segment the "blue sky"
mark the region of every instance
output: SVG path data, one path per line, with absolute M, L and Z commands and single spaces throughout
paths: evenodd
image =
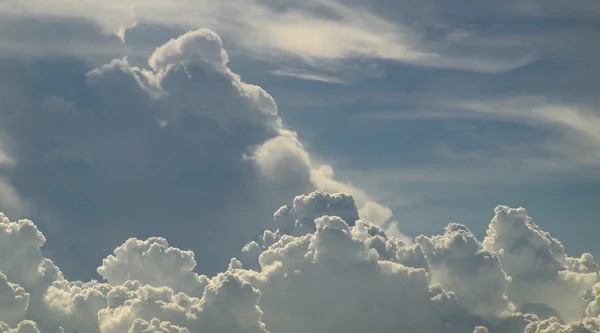
M 600 188 L 598 160 L 592 156 L 590 165 L 575 163 L 569 153 L 554 150 L 577 150 L 579 145 L 591 144 L 591 150 L 581 153 L 598 156 L 598 144 L 585 135 L 570 143 L 568 136 L 579 136 L 577 129 L 555 126 L 536 119 L 520 119 L 519 114 L 525 115 L 533 108 L 553 103 L 585 108 L 589 116 L 596 117 L 598 104 L 596 92 L 600 85 L 593 73 L 599 73 L 593 60 L 574 52 L 567 57 L 548 54 L 529 46 L 533 52 L 540 52 L 539 58 L 519 68 L 491 74 L 450 69 L 428 68 L 381 60 L 368 60 L 368 66 L 376 68 L 377 77 L 364 77 L 352 83 L 323 82 L 268 75 L 264 70 L 270 67 L 268 63 L 248 61 L 241 55 L 238 64 L 232 66 L 245 77 L 262 85 L 276 98 L 286 124 L 298 131 L 312 153 L 335 166 L 339 175 L 363 188 L 393 209 L 395 219 L 401 222 L 402 231 L 412 235 L 434 233 L 451 221 L 466 223 L 478 234 L 484 234 L 492 208 L 499 203 L 524 207 L 551 232 L 562 235 L 561 240 L 574 251 L 599 253 L 600 249 L 591 235 L 595 233 L 600 206 L 596 204 Z M 548 32 L 529 22 L 507 28 L 504 32 L 517 41 L 531 28 L 549 34 L 555 24 L 557 35 L 572 31 L 574 24 L 561 23 L 559 17 L 538 20 L 550 27 Z M 483 106 L 507 103 L 488 114 L 479 114 L 459 105 L 471 103 L 458 101 L 476 101 Z M 490 28 L 481 22 L 475 26 L 482 30 Z M 510 112 L 515 116 L 504 117 L 502 112 Z M 358 58 L 355 63 L 362 65 L 365 61 Z

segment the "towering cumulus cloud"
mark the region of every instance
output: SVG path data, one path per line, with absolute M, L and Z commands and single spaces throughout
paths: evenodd
M 103 65 L 93 66 L 88 60 L 58 55 L 46 56 L 41 49 L 39 57 L 0 57 L 0 209 L 34 219 L 49 240 L 45 251 L 60 264 L 67 276 L 89 279 L 96 275 L 81 276 L 81 271 L 92 272 L 101 257 L 129 238 L 165 237 L 175 246 L 195 250 L 201 272 L 213 274 L 226 268 L 227 259 L 237 254 L 244 244 L 262 230 L 274 228 L 272 212 L 298 194 L 321 188 L 334 191 L 343 189 L 357 195 L 360 213 L 380 223 L 390 217 L 389 210 L 370 200 L 359 190 L 335 180 L 328 166 L 313 166 L 310 157 L 295 133 L 284 128 L 273 98 L 260 87 L 246 83 L 228 68 L 228 56 L 218 35 L 206 28 L 186 33 L 159 46 L 149 57 L 147 63 L 135 66 L 125 58 L 115 59 Z M 98 34 L 89 39 L 109 39 L 96 30 L 87 29 Z M 48 30 L 66 27 L 43 26 Z

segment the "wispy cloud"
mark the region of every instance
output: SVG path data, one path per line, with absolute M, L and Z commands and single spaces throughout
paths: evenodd
M 323 74 L 316 72 L 311 72 L 299 70 L 289 69 L 279 69 L 268 71 L 272 74 L 278 76 L 284 76 L 291 77 L 303 80 L 316 81 L 328 83 L 341 84 L 348 84 L 349 82 L 345 79 L 339 77 Z
M 514 98 L 500 100 L 486 100 L 474 101 L 454 102 L 448 103 L 457 108 L 462 108 L 470 113 L 474 111 L 486 117 L 500 119 L 511 119 L 540 126 L 550 126 L 562 131 L 569 131 L 578 134 L 587 144 L 591 144 L 600 149 L 600 116 L 597 110 L 581 107 L 577 105 L 573 105 L 554 102 L 546 97 L 530 96 Z
M 543 96 L 531 96 L 502 97 L 495 99 L 489 98 L 456 100 L 433 97 L 426 102 L 407 108 L 376 110 L 356 114 L 358 122 L 368 120 L 372 127 L 392 121 L 404 122 L 449 120 L 449 124 L 463 124 L 458 129 L 445 131 L 443 144 L 432 139 L 431 148 L 439 158 L 434 161 L 413 161 L 418 167 L 397 166 L 391 170 L 376 170 L 385 179 L 395 179 L 396 183 L 409 182 L 446 182 L 463 183 L 532 181 L 537 182 L 597 180 L 600 159 L 600 113 L 593 108 L 559 102 Z M 492 134 L 487 132 L 481 124 L 495 128 Z M 464 132 L 468 126 L 474 126 L 477 130 Z M 466 140 L 477 143 L 473 146 L 463 144 Z M 353 179 L 357 175 L 344 175 Z
M 370 58 L 397 61 L 419 66 L 437 67 L 494 73 L 512 69 L 525 65 L 534 59 L 517 48 L 514 54 L 508 57 L 492 56 L 476 52 L 473 47 L 469 53 L 446 50 L 446 42 L 456 43 L 455 38 L 434 41 L 428 40 L 418 31 L 400 21 L 387 19 L 380 15 L 361 6 L 348 4 L 335 0 L 309 0 L 301 3 L 285 2 L 278 8 L 271 3 L 248 0 L 233 3 L 202 0 L 192 3 L 185 1 L 147 1 L 133 0 L 125 4 L 95 0 L 82 2 L 76 2 L 65 0 L 35 1 L 9 0 L 0 4 L 0 11 L 14 15 L 36 15 L 41 14 L 61 16 L 70 15 L 93 20 L 115 35 L 122 36 L 124 28 L 131 27 L 135 22 L 176 25 L 192 28 L 206 27 L 214 29 L 227 39 L 242 47 L 252 55 L 269 59 L 296 58 L 316 69 L 325 69 L 328 64 L 326 60 L 340 60 L 350 58 Z M 481 39 L 468 33 L 461 33 L 461 43 L 472 44 Z M 494 39 L 486 38 L 486 43 L 494 45 Z M 503 45 L 506 41 L 497 41 Z

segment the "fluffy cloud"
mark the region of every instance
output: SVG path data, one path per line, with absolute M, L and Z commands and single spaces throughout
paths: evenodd
M 148 322 L 142 319 L 138 319 L 134 321 L 128 333 L 153 333 L 157 332 L 164 333 L 189 333 L 189 329 L 178 327 L 168 322 L 162 322 L 155 318 Z
M 275 332 L 297 329 L 303 331 L 326 332 L 361 332 L 366 330 L 391 331 L 401 326 L 406 332 L 441 331 L 444 318 L 457 310 L 454 306 L 454 295 L 428 283 L 424 269 L 408 267 L 391 261 L 379 261 L 377 251 L 367 246 L 362 239 L 369 237 L 367 224 L 360 222 L 352 228 L 339 217 L 324 216 L 315 220 L 316 229 L 314 233 L 296 237 L 284 235 L 260 255 L 261 272 L 245 271 L 238 272 L 259 289 L 262 294 L 259 304 L 264 312 L 264 320 L 269 330 Z
M 550 235 L 539 228 L 528 215 L 526 210 L 522 208 L 515 209 L 499 205 L 495 210 L 495 217 L 491 222 L 483 244 L 485 248 L 498 254 L 504 270 L 512 277 L 512 281 L 509 292 L 510 298 L 520 305 L 531 303 L 538 303 L 547 305 L 556 310 L 564 320 L 570 321 L 579 319 L 583 314 L 585 303 L 583 297 L 598 279 L 598 267 L 590 254 L 585 254 L 579 259 L 571 258 L 567 256 L 561 243 Z
M 4 323 L 0 322 L 0 332 L 5 333 L 40 333 L 35 323 L 31 321 L 24 321 L 19 323 L 16 327 L 17 328 L 11 329 L 9 326 Z
M 81 271 L 93 272 L 93 264 L 128 238 L 164 237 L 177 247 L 192 249 L 197 254 L 199 271 L 214 274 L 224 269 L 229 258 L 237 255 L 244 244 L 262 230 L 275 228 L 271 213 L 298 194 L 321 188 L 327 190 L 337 187 L 356 195 L 361 216 L 383 224 L 391 215 L 389 209 L 376 203 L 360 190 L 336 180 L 331 172 L 322 174 L 320 166 L 314 164 L 296 134 L 284 128 L 274 99 L 260 87 L 246 83 L 228 67 L 228 56 L 218 35 L 207 28 L 188 32 L 156 48 L 145 64 L 134 65 L 124 56 L 96 66 L 85 58 L 43 53 L 36 58 L 0 56 L 0 136 L 2 140 L 0 194 L 3 209 L 36 220 L 48 239 L 47 251 L 68 275 L 89 279 L 96 275 L 79 276 Z M 81 30 L 95 40 L 113 40 L 96 29 Z
M 459 303 L 473 312 L 488 318 L 500 317 L 504 314 L 515 311 L 514 306 L 508 299 L 507 295 L 510 279 L 502 268 L 502 264 L 496 253 L 485 250 L 483 246 L 465 226 L 457 224 L 449 224 L 444 235 L 431 237 L 419 236 L 416 241 L 424 252 L 431 272 L 431 281 L 439 284 L 443 287 L 453 291 L 457 294 Z
M 600 321 L 596 318 L 587 318 L 581 322 L 573 323 L 566 325 L 559 323 L 557 319 L 553 318 L 546 320 L 538 322 L 533 322 L 527 326 L 524 333 L 595 333 L 600 331 Z
M 498 206 L 485 239 L 482 243 L 462 224 L 449 224 L 442 236 L 418 236 L 414 244 L 406 244 L 396 237 L 388 235 L 378 226 L 360 219 L 353 198 L 346 194 L 332 194 L 319 191 L 294 198 L 292 205 L 281 207 L 274 216 L 281 228 L 264 232 L 261 237 L 247 245 L 257 257 L 257 264 L 231 259 L 228 269 L 211 278 L 195 273 L 195 253 L 171 247 L 164 238 L 129 239 L 104 260 L 98 271 L 107 282 L 67 281 L 52 263 L 40 254 L 45 238 L 29 220 L 11 222 L 2 214 L 1 244 L 20 255 L 21 261 L 10 255 L 0 256 L 0 328 L 5 332 L 67 332 L 73 329 L 96 333 L 139 332 L 224 332 L 255 333 L 299 331 L 348 333 L 369 330 L 389 332 L 402 328 L 404 332 L 477 333 L 600 332 L 596 316 L 598 285 L 588 288 L 579 300 L 588 310 L 577 317 L 557 300 L 546 295 L 515 294 L 515 288 L 521 292 L 527 288 L 552 292 L 568 304 L 573 304 L 576 295 L 566 298 L 574 290 L 585 289 L 586 284 L 572 286 L 577 280 L 581 283 L 598 269 L 592 256 L 586 254 L 579 259 L 569 258 L 557 241 L 534 224 L 524 210 Z M 519 249 L 530 249 L 534 243 L 540 260 L 555 260 L 556 268 L 548 271 L 548 265 L 519 266 L 523 263 L 509 256 Z M 525 234 L 530 245 L 513 245 Z M 583 280 L 563 279 L 563 271 L 569 276 L 583 275 Z M 552 249 L 553 258 L 543 257 L 541 249 Z M 544 286 L 539 276 L 554 276 L 555 280 L 543 280 L 551 286 Z M 519 313 L 513 303 L 530 313 Z
M 0 273 L 0 311 L 2 314 L 2 321 L 9 325 L 14 325 L 24 319 L 29 303 L 30 294 L 26 293 L 24 289 L 17 284 L 10 283 L 5 275 Z
M 192 270 L 197 266 L 193 252 L 170 247 L 164 238 L 150 238 L 145 241 L 130 239 L 123 245 L 114 250 L 114 254 L 103 260 L 103 265 L 96 270 L 110 285 L 120 285 L 129 280 L 136 280 L 155 287 L 166 286 L 177 292 L 183 292 L 192 296 L 201 296 L 208 281 L 207 276 L 200 276 Z

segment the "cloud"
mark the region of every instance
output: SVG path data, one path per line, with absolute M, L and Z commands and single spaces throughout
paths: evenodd
M 154 332 L 173 333 L 189 333 L 188 329 L 179 327 L 168 322 L 162 322 L 154 317 L 150 322 L 140 319 L 135 320 L 132 324 L 132 326 L 129 331 L 133 333 L 150 333 Z
M 449 224 L 446 228 L 444 235 L 431 237 L 419 236 L 416 241 L 423 251 L 431 271 L 431 280 L 435 283 L 439 283 L 442 287 L 455 292 L 459 303 L 473 312 L 488 318 L 501 317 L 505 314 L 515 311 L 515 307 L 509 299 L 507 295 L 511 279 L 505 272 L 498 256 L 494 252 L 486 251 L 483 246 L 465 226 L 458 224 Z
M 389 331 L 456 333 L 598 332 L 598 266 L 590 254 L 570 258 L 561 243 L 535 224 L 523 208 L 497 207 L 483 242 L 462 224 L 450 224 L 441 236 L 420 236 L 412 243 L 389 231 L 391 211 L 356 186 L 337 180 L 331 166 L 317 164 L 295 133 L 285 127 L 272 97 L 260 87 L 246 83 L 230 69 L 221 38 L 209 29 L 192 30 L 157 47 L 144 64 L 135 64 L 120 55 L 100 64 L 68 49 L 62 55 L 60 43 L 34 57 L 15 57 L 22 49 L 0 58 L 0 130 L 4 163 L 0 165 L 2 209 L 24 202 L 27 208 L 17 215 L 31 217 L 13 222 L 0 213 L 0 331 L 17 333 L 86 331 L 99 333 L 144 332 L 340 332 Z M 318 58 L 377 57 L 422 64 L 427 57 L 394 29 L 402 28 L 365 9 L 333 2 L 319 3 L 320 15 L 308 7 L 275 9 L 249 2 L 234 10 L 247 11 L 250 22 L 234 22 L 224 36 L 261 33 L 243 46 L 258 52 L 288 52 L 318 66 Z M 203 16 L 215 14 L 216 8 L 198 6 L 176 16 L 181 4 L 150 2 L 135 9 L 135 20 L 184 23 L 204 8 Z M 91 3 L 70 5 L 104 25 L 123 28 L 134 18 L 124 5 Z M 550 112 L 546 120 L 586 131 L 584 115 L 574 119 Z M 66 1 L 27 4 L 32 12 L 60 14 Z M 0 3 L 1 10 L 18 15 L 20 1 Z M 273 18 L 274 33 L 256 23 L 255 18 Z M 327 44 L 332 37 L 337 42 L 329 48 L 315 49 L 313 43 Z M 294 44 L 285 38 L 307 32 L 304 39 Z M 101 42 L 107 36 L 92 28 Z M 319 36 L 316 28 L 331 28 Z M 484 63 L 484 71 L 496 68 Z M 111 11 L 126 13 L 113 17 Z
M 534 322 L 528 325 L 524 333 L 539 333 L 543 332 L 554 333 L 575 333 L 579 332 L 592 333 L 600 331 L 600 322 L 598 322 L 598 318 L 587 318 L 581 322 L 564 325 L 559 323 L 556 318 L 553 318 L 539 322 Z
M 84 58 L 41 55 L 34 59 L 0 58 L 0 90 L 7 96 L 1 101 L 0 124 L 5 162 L 1 169 L 0 196 L 3 210 L 36 219 L 49 240 L 45 254 L 55 259 L 68 276 L 94 270 L 93 263 L 129 238 L 166 237 L 171 243 L 198 252 L 198 268 L 202 273 L 214 274 L 224 269 L 228 259 L 236 255 L 246 242 L 259 232 L 273 227 L 272 212 L 299 193 L 320 189 L 333 190 L 341 189 L 356 195 L 359 212 L 376 223 L 384 223 L 390 215 L 389 209 L 376 203 L 360 190 L 335 179 L 332 172 L 323 173 L 320 165 L 315 164 L 295 133 L 284 128 L 274 99 L 262 88 L 245 82 L 228 67 L 228 56 L 218 35 L 207 28 L 188 32 L 156 48 L 145 65 L 135 66 L 124 56 L 95 67 Z M 216 245 L 219 249 L 216 254 L 211 252 Z
M 321 332 L 363 332 L 368 329 L 384 332 L 390 331 L 455 333 L 466 332 L 515 333 L 550 332 L 600 332 L 595 310 L 598 285 L 591 287 L 584 280 L 597 277 L 598 267 L 589 253 L 579 259 L 569 258 L 558 241 L 532 223 L 524 210 L 498 206 L 485 239 L 482 243 L 462 224 L 449 224 L 442 236 L 418 236 L 414 244 L 405 244 L 398 238 L 388 235 L 380 228 L 359 218 L 353 198 L 349 195 L 315 192 L 295 198 L 292 205 L 282 207 L 275 216 L 282 229 L 265 232 L 262 245 L 254 242 L 259 264 L 246 266 L 247 262 L 232 259 L 228 269 L 209 278 L 194 273 L 195 253 L 171 247 L 163 238 L 130 239 L 106 258 L 98 270 L 106 282 L 67 281 L 52 263 L 40 254 L 45 238 L 31 221 L 10 222 L 2 215 L 0 243 L 21 254 L 17 259 L 11 255 L 0 256 L 0 329 L 5 332 L 68 332 L 72 330 L 103 333 L 132 332 L 280 332 L 294 330 Z M 580 302 L 582 312 L 575 316 L 576 302 Z M 517 312 L 513 303 L 523 311 L 539 312 L 534 314 Z M 542 317 L 543 312 L 561 316 Z M 286 226 L 295 219 L 292 231 Z M 576 288 L 583 293 L 577 301 Z
M 313 169 L 311 176 L 312 181 L 322 190 L 332 192 L 342 192 L 351 194 L 355 199 L 359 208 L 359 214 L 367 220 L 371 221 L 378 224 L 382 224 L 392 217 L 392 213 L 391 209 L 380 204 L 373 200 L 362 190 L 348 183 L 345 183 L 335 180 L 334 175 L 334 171 L 332 167 L 327 165 L 323 165 L 318 168 Z
M 152 238 L 142 241 L 132 238 L 116 249 L 112 255 L 103 260 L 103 265 L 96 270 L 110 285 L 120 285 L 129 280 L 137 280 L 144 284 L 157 287 L 166 286 L 177 292 L 183 292 L 191 296 L 201 296 L 208 281 L 207 276 L 200 276 L 192 271 L 197 265 L 192 251 L 183 251 L 170 247 L 164 238 Z
M 359 170 L 343 170 L 345 176 L 359 182 L 370 184 L 379 183 L 379 188 L 390 187 L 389 183 L 394 182 L 394 189 L 406 183 L 417 182 L 428 183 L 437 182 L 470 184 L 481 183 L 534 183 L 584 182 L 597 180 L 600 157 L 600 148 L 595 128 L 598 123 L 598 113 L 594 107 L 576 103 L 561 102 L 559 96 L 547 97 L 540 95 L 505 94 L 499 91 L 501 97 L 487 98 L 460 99 L 455 96 L 430 92 L 418 97 L 428 101 L 415 106 L 408 103 L 407 110 L 381 111 L 374 110 L 367 115 L 357 114 L 357 120 L 362 121 L 366 119 L 375 120 L 375 126 L 384 126 L 391 121 L 397 121 L 399 127 L 406 124 L 441 126 L 444 140 L 434 136 L 424 143 L 435 158 L 424 158 L 419 156 L 418 166 L 386 166 L 372 172 L 360 172 L 360 167 L 352 167 Z M 393 161 L 399 164 L 406 164 L 402 161 Z
M 333 168 L 328 165 L 314 165 L 295 132 L 284 130 L 276 137 L 267 141 L 253 150 L 248 159 L 254 160 L 262 172 L 264 177 L 274 180 L 291 179 L 305 179 L 319 189 L 329 192 L 339 192 L 350 193 L 355 199 L 359 208 L 359 214 L 364 218 L 378 224 L 384 224 L 392 215 L 391 210 L 372 199 L 362 190 L 349 183 L 341 182 L 335 178 Z
M 269 73 L 279 76 L 285 76 L 299 79 L 303 80 L 316 81 L 328 83 L 343 84 L 349 84 L 346 80 L 342 78 L 334 76 L 325 75 L 315 72 L 311 72 L 299 70 L 289 69 L 270 70 Z
M 450 102 L 449 106 L 461 108 L 465 111 L 476 112 L 470 114 L 471 118 L 480 116 L 490 119 L 496 119 L 500 120 L 505 119 L 530 123 L 543 126 L 553 127 L 563 131 L 572 131 L 588 142 L 590 146 L 598 148 L 600 140 L 598 133 L 592 129 L 599 124 L 600 119 L 595 110 L 588 108 L 578 106 L 555 102 L 548 98 L 541 96 L 521 96 L 501 100 Z
M 0 273 L 0 310 L 2 313 L 2 321 L 9 325 L 15 325 L 25 318 L 26 312 L 29 302 L 30 294 L 26 293 L 24 289 L 20 285 L 11 283 L 7 279 L 5 275 Z
M 441 331 L 443 317 L 453 312 L 453 296 L 437 288 L 428 286 L 424 269 L 407 267 L 390 261 L 378 261 L 377 251 L 367 246 L 362 239 L 369 238 L 367 226 L 361 222 L 352 227 L 338 217 L 325 216 L 315 220 L 316 232 L 300 236 L 284 236 L 260 255 L 260 272 L 237 271 L 258 288 L 262 294 L 259 304 L 264 313 L 264 321 L 270 331 L 277 332 L 294 328 L 319 332 L 360 332 L 369 328 L 387 332 L 401 326 L 406 332 Z M 318 307 L 314 302 L 319 299 Z
M 423 12 L 434 13 L 436 7 L 444 4 L 398 3 L 380 2 L 386 7 L 331 0 L 312 0 L 300 3 L 288 1 L 245 1 L 241 3 L 219 2 L 202 0 L 194 2 L 132 1 L 127 4 L 112 4 L 108 6 L 98 1 L 74 4 L 64 0 L 54 0 L 50 3 L 25 4 L 18 0 L 11 0 L 0 7 L 3 12 L 14 16 L 30 15 L 63 16 L 67 10 L 74 10 L 79 16 L 98 23 L 107 31 L 120 36 L 127 35 L 126 28 L 139 23 L 183 26 L 190 30 L 208 26 L 257 57 L 272 59 L 291 58 L 300 60 L 314 69 L 325 72 L 331 69 L 327 63 L 348 59 L 367 58 L 397 61 L 418 66 L 450 68 L 491 73 L 501 72 L 523 66 L 533 60 L 526 47 L 517 42 L 507 43 L 504 37 L 488 36 L 478 36 L 476 31 L 470 32 L 464 27 L 449 26 L 442 18 L 437 18 L 426 27 L 414 26 L 414 17 L 421 17 Z M 406 14 L 391 18 L 385 11 L 413 13 L 413 17 Z M 455 47 L 457 43 L 470 49 L 470 53 L 457 51 Z M 442 38 L 431 38 L 427 31 L 438 30 Z
M 172 39 L 165 44 L 157 48 L 148 61 L 149 65 L 155 72 L 159 72 L 167 70 L 169 66 L 184 65 L 190 63 L 206 63 L 219 69 L 223 70 L 229 61 L 228 56 L 223 48 L 223 44 L 219 36 L 215 33 L 207 29 L 200 29 L 202 30 L 191 31 L 183 35 L 176 39 Z
M 499 205 L 495 210 L 495 216 L 490 224 L 483 244 L 486 249 L 499 254 L 503 269 L 512 277 L 512 281 L 508 296 L 518 304 L 535 303 L 545 304 L 556 310 L 564 320 L 573 321 L 581 317 L 584 311 L 585 305 L 584 295 L 597 282 L 599 269 L 590 254 L 586 254 L 579 260 L 567 256 L 561 243 L 539 228 L 527 214 L 524 208 L 514 209 Z M 575 261 L 579 265 L 572 265 Z
M 40 333 L 35 322 L 29 321 L 22 321 L 15 327 L 17 328 L 12 329 L 4 323 L 0 322 L 0 332 L 7 333 Z

